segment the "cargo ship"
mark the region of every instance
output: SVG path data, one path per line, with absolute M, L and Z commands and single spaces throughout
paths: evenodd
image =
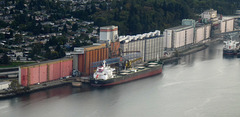
M 237 52 L 237 44 L 240 43 L 232 40 L 227 40 L 229 41 L 224 41 L 225 44 L 223 50 L 223 55 L 235 55 Z
M 139 79 L 148 77 L 162 73 L 162 63 L 160 62 L 152 62 L 140 65 L 139 66 L 135 68 L 131 68 L 124 70 L 120 71 L 120 73 L 116 74 L 115 72 L 114 74 L 115 68 L 111 68 L 110 66 L 107 66 L 105 61 L 103 61 L 103 66 L 97 67 L 97 69 L 93 76 L 90 80 L 90 84 L 93 86 L 99 87 L 115 85 L 123 83 L 128 82 Z

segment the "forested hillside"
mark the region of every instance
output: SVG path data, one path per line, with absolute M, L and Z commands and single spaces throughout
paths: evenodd
M 119 26 L 119 30 L 120 34 L 134 34 L 147 32 L 156 30 L 156 29 L 160 30 L 181 24 L 181 20 L 187 18 L 198 19 L 198 15 L 205 10 L 212 8 L 217 10 L 219 14 L 228 15 L 234 14 L 235 10 L 240 6 L 240 0 L 115 0 L 115 1 L 107 3 L 108 4 L 102 3 L 99 9 L 92 9 L 90 13 L 91 13 L 89 19 L 93 20 L 97 26 L 114 25 Z

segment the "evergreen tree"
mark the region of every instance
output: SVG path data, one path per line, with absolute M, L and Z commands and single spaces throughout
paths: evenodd
M 7 53 L 5 53 L 2 58 L 1 60 L 1 64 L 9 64 L 10 63 L 10 59 L 7 55 Z

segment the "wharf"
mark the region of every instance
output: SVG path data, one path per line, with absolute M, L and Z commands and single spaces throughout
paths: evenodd
M 201 45 L 195 46 L 180 52 L 179 51 L 179 56 L 183 56 L 197 52 L 205 49 L 209 46 L 207 45 L 203 44 Z
M 177 60 L 181 59 L 181 57 L 186 55 L 194 53 L 205 49 L 209 46 L 205 44 L 201 44 L 203 45 L 193 46 L 178 52 L 177 50 L 175 53 L 176 54 L 169 57 L 161 59 L 162 60 L 164 64 L 168 64 L 174 62 L 175 61 L 179 61 Z
M 55 87 L 67 84 L 71 84 L 73 80 L 74 82 L 75 78 L 75 77 L 72 78 L 64 79 L 52 81 L 51 82 L 47 82 L 39 84 L 34 85 L 27 87 L 21 87 L 18 89 L 14 91 L 15 90 L 0 90 L 0 99 L 4 99 L 17 96 L 29 93 L 36 91 L 37 91 L 50 88 L 53 87 Z

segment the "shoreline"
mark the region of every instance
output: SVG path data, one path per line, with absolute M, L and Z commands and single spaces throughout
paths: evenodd
M 71 79 L 57 80 L 49 82 L 41 83 L 42 84 L 37 84 L 27 87 L 22 87 L 19 89 L 15 91 L 11 90 L 4 90 L 0 91 L 0 100 L 3 99 L 14 98 L 12 97 L 20 96 L 25 94 L 32 93 L 37 91 L 44 90 L 50 88 L 56 87 L 68 84 L 71 84 L 73 80 L 74 82 L 75 78 L 69 78 Z
M 44 90 L 48 88 L 51 88 L 60 86 L 68 84 L 71 84 L 74 80 L 75 82 L 76 77 L 73 77 L 73 78 L 57 80 L 33 85 L 26 88 L 27 87 L 22 87 L 16 91 L 10 90 L 1 90 L 0 93 L 0 100 L 3 99 L 14 98 L 12 97 L 20 96 L 26 94 L 32 93 L 37 91 Z M 220 41 L 223 39 L 212 39 L 214 40 L 210 40 L 210 41 L 203 44 L 197 45 L 193 45 L 181 51 L 179 51 L 177 56 L 175 55 L 166 58 L 160 59 L 162 60 L 164 64 L 168 64 L 178 60 L 182 58 L 181 57 L 191 54 L 192 54 L 205 49 L 209 47 L 211 43 L 218 42 L 216 41 Z

